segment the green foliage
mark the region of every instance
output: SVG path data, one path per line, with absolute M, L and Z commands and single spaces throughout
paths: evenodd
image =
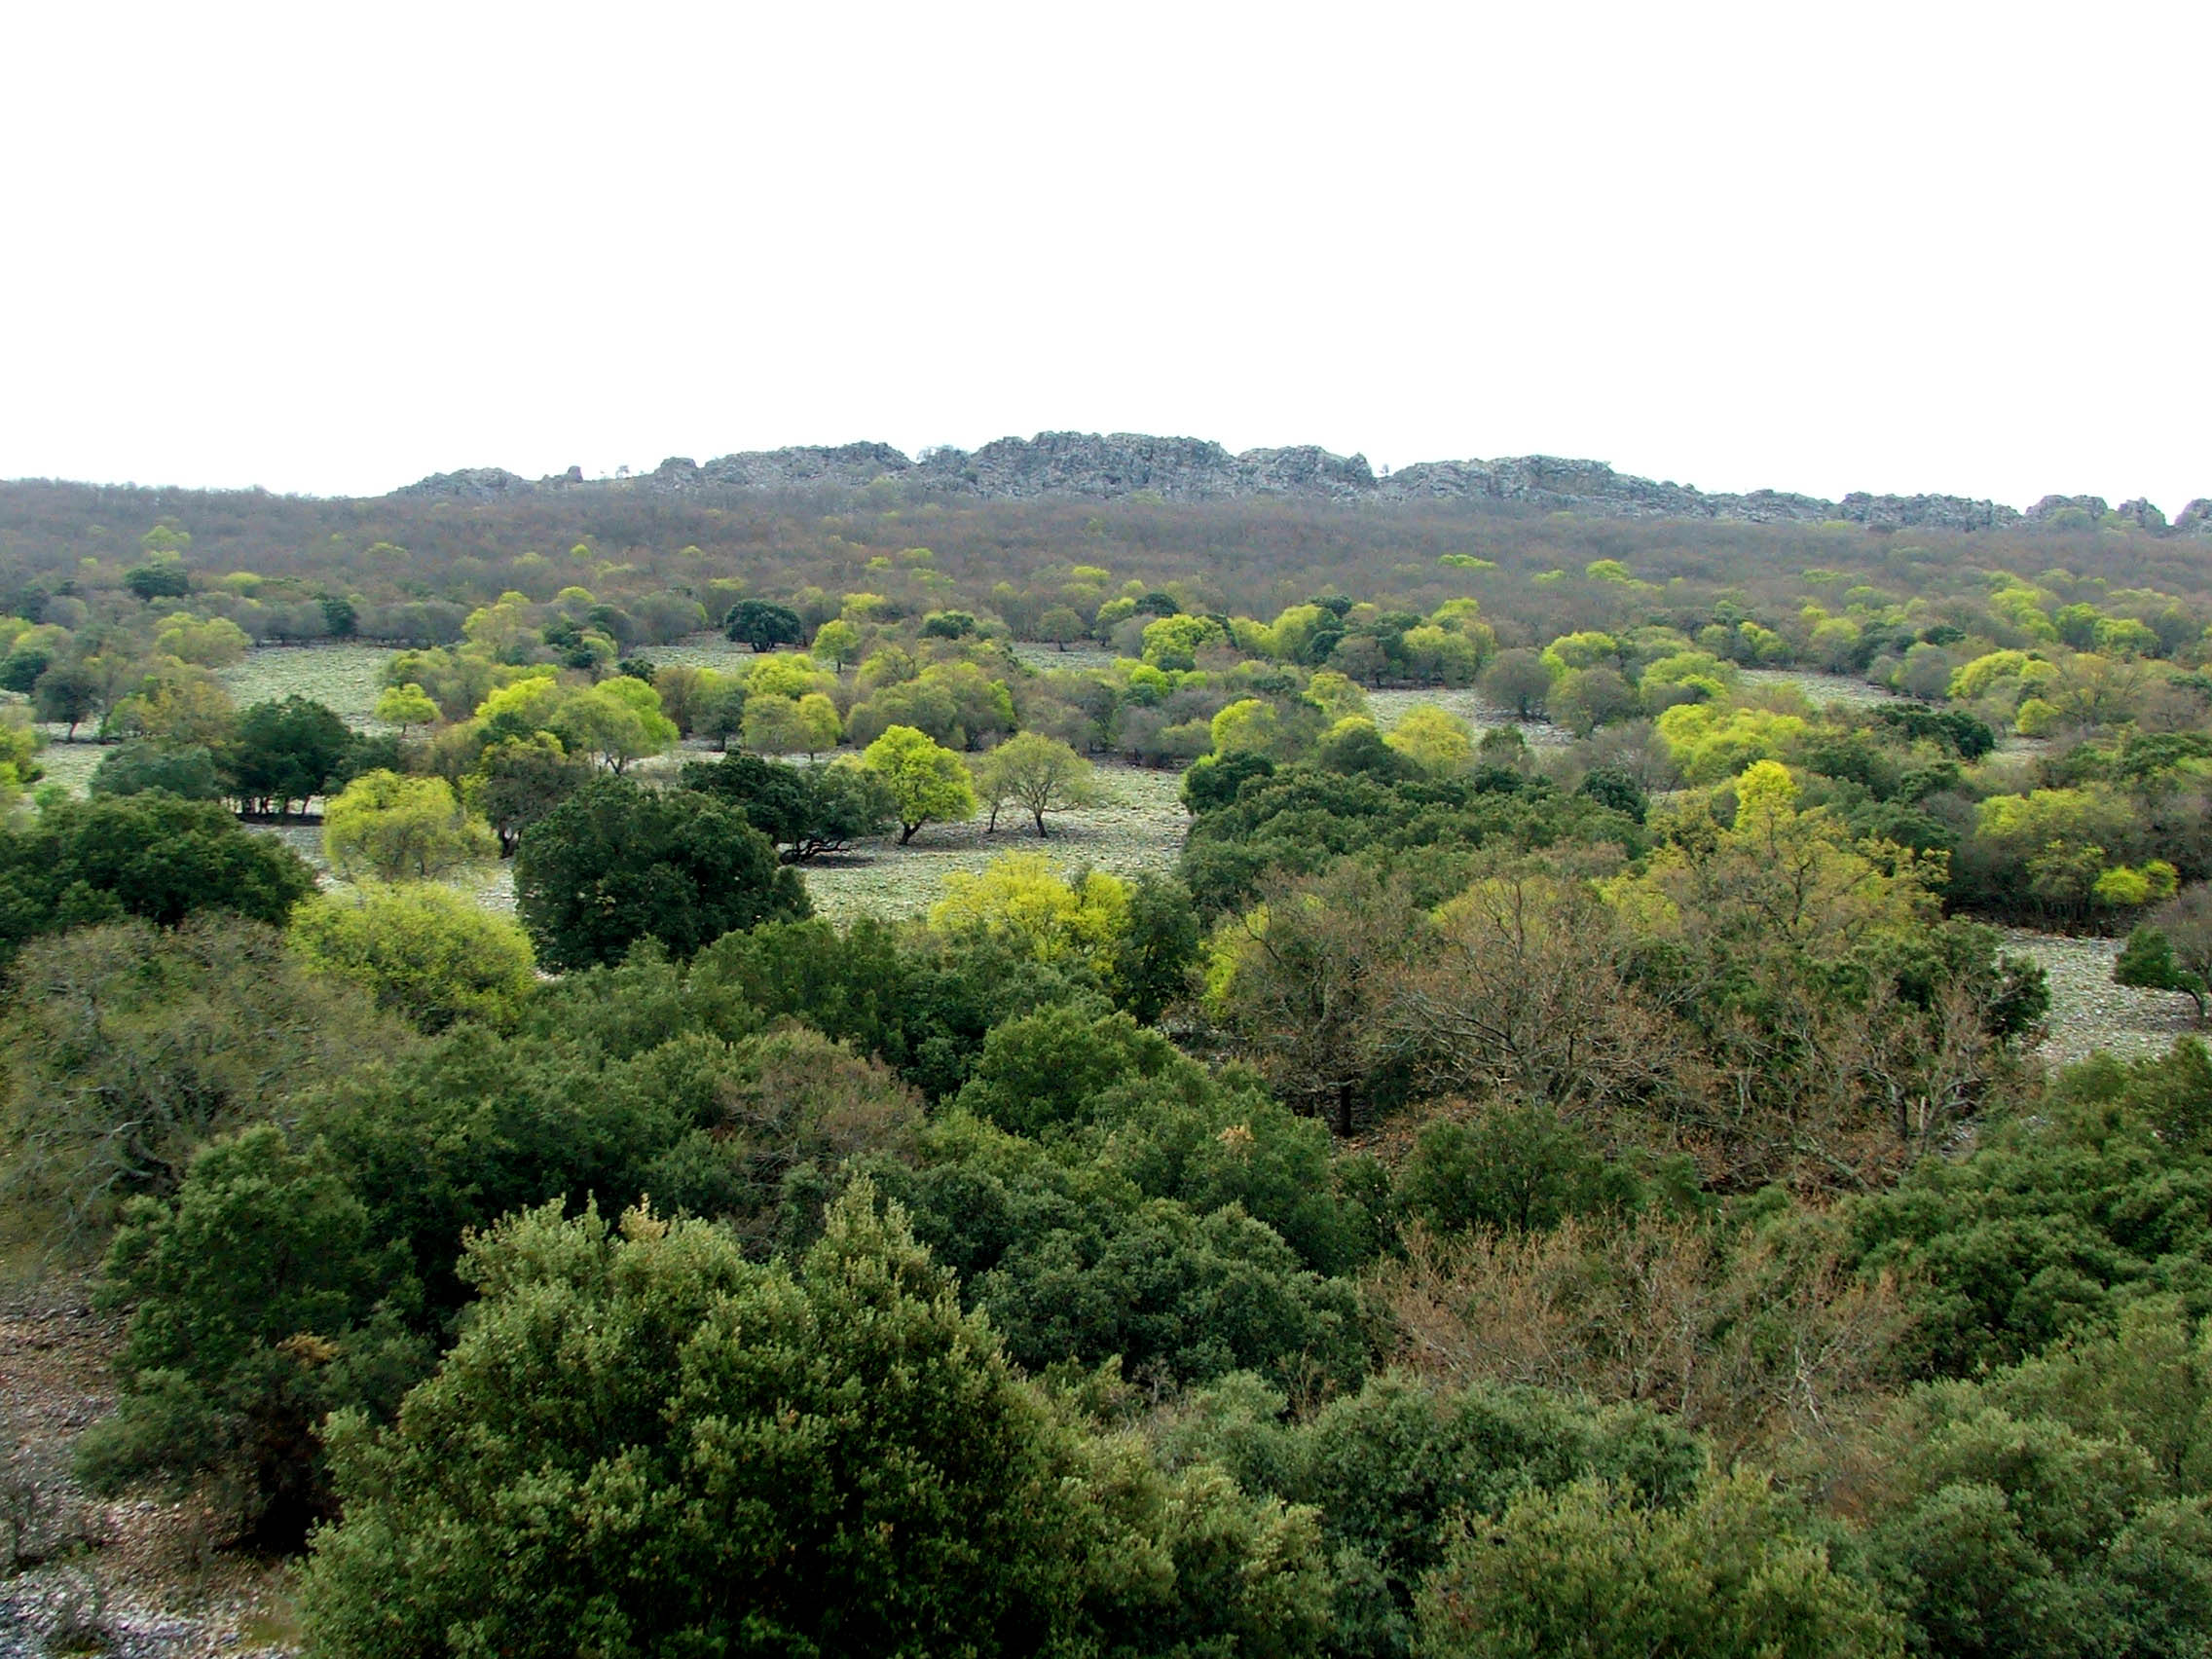
M 204 1146 L 175 1205 L 140 1198 L 130 1206 L 107 1255 L 101 1294 L 103 1306 L 135 1308 L 116 1369 L 123 1388 L 116 1414 L 92 1427 L 78 1444 L 79 1466 L 97 1491 L 154 1472 L 180 1486 L 190 1476 L 212 1475 L 223 1519 L 264 1548 L 297 1548 L 311 1523 L 331 1518 L 316 1430 L 329 1408 L 367 1402 L 388 1413 L 401 1391 L 427 1368 L 431 1352 L 403 1323 L 414 1290 L 403 1266 L 371 1233 L 371 1218 L 316 1146 L 295 1154 L 278 1128 L 265 1124 Z
M 1198 920 L 1189 893 L 1178 881 L 1144 875 L 1128 887 L 1121 936 L 1105 969 L 1106 987 L 1116 1006 L 1131 1014 L 1141 1024 L 1151 1024 L 1190 992 L 1202 940 Z
M 747 644 L 756 652 L 772 649 L 778 645 L 802 644 L 805 637 L 804 625 L 798 614 L 788 608 L 755 600 L 745 600 L 733 607 L 723 619 L 724 632 L 729 639 Z
M 65 724 L 69 740 L 75 739 L 77 727 L 108 705 L 111 699 L 104 678 L 84 662 L 57 662 L 41 672 L 31 689 L 32 708 L 39 719 Z
M 294 693 L 279 701 L 259 703 L 240 712 L 221 761 L 227 793 L 248 812 L 286 816 L 313 796 L 326 792 L 343 767 L 353 735 L 335 713 L 319 703 Z
M 826 766 L 797 767 L 752 756 L 732 756 L 720 761 L 687 761 L 682 772 L 683 786 L 738 806 L 752 826 L 777 844 L 786 863 L 804 863 L 887 832 L 896 821 L 897 801 L 882 775 L 848 756 Z
M 1916 1648 L 1966 1655 L 2174 1654 L 2200 1652 L 2212 1633 L 2212 1509 L 2201 1444 L 2207 1389 L 2204 1345 L 2168 1302 L 2130 1308 L 2114 1337 L 2084 1342 L 1973 1383 L 1946 1383 L 1915 1391 L 1890 1426 L 1870 1552 L 1909 1620 Z
M 594 1213 L 566 1223 L 551 1209 L 508 1222 L 473 1244 L 468 1269 L 484 1300 L 437 1376 L 415 1390 L 395 1429 L 376 1437 L 357 1417 L 341 1423 L 336 1454 L 347 1518 L 318 1538 L 306 1588 L 310 1624 L 324 1650 L 354 1655 L 411 1652 L 456 1641 L 490 1650 L 591 1645 L 608 1654 L 717 1650 L 1011 1653 L 1101 1651 L 1176 1625 L 1222 1642 L 1235 1628 L 1269 1651 L 1305 1649 L 1321 1622 L 1310 1527 L 1192 1481 L 1178 1503 L 1101 1449 L 1088 1449 L 1014 1374 L 895 1213 L 880 1220 L 865 1186 L 840 1202 L 797 1272 L 749 1264 L 725 1234 L 632 1211 L 615 1236 Z M 1218 1585 L 1199 1564 L 1225 1554 Z
M 1345 855 L 1357 855 L 1374 868 L 1419 871 L 1423 899 L 1439 903 L 1463 887 L 1469 855 L 1493 842 L 1526 849 L 1581 841 L 1609 842 L 1640 851 L 1644 839 L 1633 821 L 1587 796 L 1565 795 L 1549 784 L 1493 767 L 1461 779 L 1386 780 L 1366 774 L 1346 776 L 1296 764 L 1242 784 L 1232 800 L 1200 813 L 1192 826 L 1182 860 L 1182 874 L 1202 913 L 1213 913 L 1248 902 L 1267 870 L 1312 874 Z
M 1202 757 L 1184 772 L 1181 790 L 1183 803 L 1194 816 L 1232 805 L 1244 784 L 1250 779 L 1271 777 L 1275 770 L 1274 762 L 1264 756 L 1246 753 Z
M 894 724 L 868 745 L 861 762 L 876 774 L 890 791 L 901 828 L 900 844 L 906 844 L 923 826 L 933 821 L 963 820 L 973 816 L 977 808 L 975 791 L 958 756 L 940 747 L 924 733 L 909 726 Z
M 189 575 L 180 562 L 170 558 L 132 568 L 125 572 L 125 586 L 139 600 L 149 604 L 157 598 L 182 598 L 191 592 Z
M 1635 1208 L 1641 1197 L 1641 1184 L 1632 1170 L 1605 1162 L 1583 1136 L 1543 1106 L 1512 1107 L 1499 1103 L 1469 1121 L 1438 1119 L 1422 1130 L 1399 1189 L 1407 1211 L 1443 1233 L 1474 1229 L 1526 1232 L 1550 1228 L 1568 1217 Z
M 1317 1509 L 1338 1583 L 1337 1651 L 1347 1656 L 1403 1655 L 1411 1639 L 1416 1592 L 1443 1561 L 1454 1529 L 1466 1520 L 1496 1519 L 1525 1494 L 1556 1493 L 1577 1481 L 1608 1480 L 1645 1505 L 1674 1507 L 1694 1493 L 1707 1459 L 1698 1441 L 1661 1415 L 1636 1407 L 1598 1408 L 1545 1390 L 1436 1386 L 1400 1374 L 1383 1374 L 1302 1418 L 1285 1419 L 1283 1397 L 1250 1377 L 1232 1377 L 1189 1397 L 1170 1414 L 1160 1437 L 1169 1463 L 1216 1461 L 1246 1487 Z
M 504 737 L 489 745 L 461 783 L 461 797 L 467 809 L 488 823 L 498 837 L 501 857 L 511 857 L 526 830 L 592 778 L 589 761 L 568 755 L 558 736 L 543 730 L 523 736 Z
M 535 984 L 529 938 L 513 920 L 488 912 L 467 898 L 441 888 L 414 884 L 312 899 L 293 914 L 290 941 L 311 966 L 367 990 L 379 1008 L 402 1017 L 423 1031 L 436 1033 L 459 1020 L 471 1019 L 499 1028 L 510 1024 Z
M 1904 1652 L 1900 1633 L 1874 1589 L 1837 1573 L 1825 1550 L 1758 1476 L 1746 1474 L 1714 1482 L 1679 1509 L 1647 1508 L 1619 1488 L 1599 1480 L 1520 1497 L 1493 1523 L 1470 1523 L 1455 1541 L 1419 1598 L 1417 1652 L 1424 1659 L 1484 1659 L 1560 1653 L 1625 1659 L 1675 1653 L 1723 1659 L 1866 1659 Z
M 25 940 L 42 934 L 127 916 L 171 927 L 191 915 L 219 909 L 279 926 L 313 884 L 313 874 L 295 853 L 267 837 L 249 833 L 217 805 L 153 793 L 79 802 L 64 799 L 50 803 L 32 823 L 14 827 L 0 824 L 0 962 L 12 957 Z
M 767 1018 L 798 1018 L 887 1062 L 934 1100 L 956 1091 L 970 1075 L 992 1026 L 1079 994 L 1069 967 L 1048 964 L 985 938 L 955 944 L 865 919 L 842 931 L 824 921 L 765 924 L 749 933 L 728 935 L 700 953 L 690 982 L 733 996 Z
M 2194 1315 L 2212 1311 L 2212 1163 L 2204 1156 L 2212 1126 L 2212 1060 L 2194 1041 L 2183 1041 L 2167 1057 L 2127 1065 L 2102 1058 L 2070 1071 L 2044 1114 L 1999 1126 L 1966 1160 L 1926 1161 L 1893 1192 L 1857 1201 L 1850 1216 L 1863 1266 L 1906 1273 L 1923 1362 L 1938 1374 L 1961 1375 L 2042 1351 L 2059 1339 L 2108 1332 L 2123 1308 L 2145 1297 L 2177 1294 Z
M 1281 1384 L 1327 1387 L 1354 1382 L 1366 1366 L 1357 1302 L 1349 1286 L 1308 1271 L 1278 1234 L 1235 1203 L 1201 1214 L 1174 1198 L 1142 1197 L 1110 1167 L 1064 1164 L 1027 1143 L 959 1114 L 925 1140 L 919 1170 L 883 1170 L 877 1178 L 911 1210 L 917 1235 L 961 1275 L 963 1297 L 987 1310 L 1013 1357 L 1032 1370 L 1068 1362 L 1088 1368 L 1119 1355 L 1133 1377 L 1161 1382 L 1203 1380 L 1236 1370 L 1257 1370 Z
M 953 871 L 944 878 L 945 897 L 930 910 L 931 927 L 958 945 L 1005 949 L 1036 962 L 1078 968 L 1101 978 L 1108 971 L 1124 933 L 1129 888 L 1116 877 L 1095 870 L 1064 879 L 1041 853 L 1011 853 L 997 857 L 979 872 Z
M 471 862 L 495 857 L 498 846 L 487 824 L 470 814 L 446 780 L 435 777 L 411 777 L 379 768 L 354 779 L 326 808 L 323 834 L 325 854 L 340 872 L 353 879 L 430 881 L 444 876 Z
M 619 961 L 638 940 L 651 939 L 682 959 L 732 930 L 808 914 L 808 899 L 795 871 L 780 866 L 772 844 L 730 806 L 692 792 L 654 793 L 622 779 L 603 779 L 567 797 L 524 832 L 516 858 L 515 888 L 519 914 L 545 965 L 560 970 Z
M 421 685 L 411 682 L 386 687 L 375 704 L 375 719 L 398 726 L 403 736 L 409 726 L 430 725 L 439 719 L 439 708 Z
M 190 800 L 217 800 L 225 793 L 212 752 L 201 745 L 170 750 L 149 742 L 138 741 L 122 745 L 103 755 L 87 787 L 92 796 L 126 796 L 160 791 Z

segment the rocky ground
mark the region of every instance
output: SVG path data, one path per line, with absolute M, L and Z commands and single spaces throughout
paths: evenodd
M 2032 957 L 2045 968 L 2051 995 L 2048 1034 L 2039 1052 L 2052 1065 L 2076 1062 L 2100 1050 L 2127 1058 L 2141 1058 L 2164 1052 L 2176 1038 L 2195 1031 L 2193 1005 L 2177 993 L 2134 989 L 2115 984 L 2112 975 L 2121 941 L 2116 939 L 2075 938 L 2009 928 L 2005 933 L 2006 949 Z
M 107 1503 L 87 1495 L 70 1475 L 70 1450 L 77 1433 L 105 1411 L 113 1397 L 109 1362 L 120 1335 L 119 1320 L 92 1309 L 84 1277 L 66 1276 L 0 1290 L 0 1423 L 7 1459 L 0 1480 L 0 1659 L 69 1653 L 107 1653 L 126 1659 L 283 1659 L 298 1645 L 280 1568 L 217 1550 L 207 1516 L 192 1502 L 165 1502 L 146 1495 Z

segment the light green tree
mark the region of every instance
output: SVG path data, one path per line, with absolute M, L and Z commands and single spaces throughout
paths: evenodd
M 326 808 L 323 838 L 326 855 L 338 870 L 351 879 L 430 880 L 446 875 L 473 860 L 497 857 L 498 841 L 484 821 L 468 813 L 443 778 L 403 776 L 381 768 L 353 780 Z
M 249 636 L 234 622 L 225 617 L 202 618 L 180 612 L 164 619 L 155 632 L 156 649 L 187 663 L 211 669 L 231 666 L 242 660 L 252 645 Z
M 290 941 L 310 966 L 368 990 L 378 1005 L 433 1034 L 464 1018 L 502 1028 L 511 1022 L 535 983 L 529 937 L 513 919 L 490 912 L 466 897 L 442 887 L 411 883 L 350 895 L 326 894 L 309 900 L 294 915 L 289 932 Z
M 1307 686 L 1306 698 L 1321 710 L 1331 725 L 1345 719 L 1363 717 L 1369 713 L 1365 691 L 1348 675 L 1333 670 L 1323 670 L 1312 675 Z
M 1904 1652 L 1901 1628 L 1870 1588 L 1842 1575 L 1757 1475 L 1744 1474 L 1715 1482 L 1681 1509 L 1646 1508 L 1617 1485 L 1585 1481 L 1554 1493 L 1531 1493 L 1511 1504 L 1500 1521 L 1470 1520 L 1421 1588 L 1415 1652 L 1424 1659 L 1500 1659 L 1569 1653 L 1588 1659 L 1645 1659 L 1654 1654 L 1697 1654 L 1706 1659 L 1881 1659 Z
M 619 777 L 634 760 L 664 753 L 679 741 L 677 727 L 662 711 L 659 698 L 651 685 L 625 675 L 580 690 L 569 692 L 559 700 L 546 723 L 571 754 L 588 755 Z
M 1087 630 L 1081 615 L 1068 605 L 1056 605 L 1044 611 L 1038 622 L 1039 637 L 1055 645 L 1059 650 L 1065 651 L 1069 643 L 1083 638 Z
M 1012 800 L 1030 812 L 1041 839 L 1047 832 L 1044 815 L 1095 804 L 1101 798 L 1092 765 L 1066 743 L 1038 732 L 1019 732 L 978 759 L 975 769 L 981 794 L 991 802 L 994 822 L 999 803 Z
M 810 757 L 836 746 L 840 728 L 834 704 L 824 693 L 812 692 L 796 699 L 772 692 L 756 692 L 745 700 L 741 737 L 746 748 L 764 754 L 805 753 Z
M 409 682 L 385 688 L 373 709 L 376 720 L 398 727 L 401 736 L 405 737 L 410 726 L 434 724 L 439 716 L 439 708 L 419 683 Z
M 811 648 L 813 654 L 830 662 L 834 670 L 841 673 L 846 664 L 858 656 L 863 641 L 859 629 L 843 618 L 833 618 L 823 624 L 817 632 Z
M 862 763 L 879 775 L 891 790 L 902 828 L 898 844 L 906 845 L 920 829 L 930 822 L 966 820 L 977 812 L 977 795 L 960 756 L 914 727 L 893 724 L 863 753 Z
M 1432 775 L 1441 777 L 1461 774 L 1472 766 L 1475 754 L 1473 740 L 1466 724 L 1437 705 L 1419 705 L 1407 713 L 1384 738 L 1389 747 Z

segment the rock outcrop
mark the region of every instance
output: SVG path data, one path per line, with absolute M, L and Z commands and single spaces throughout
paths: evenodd
M 534 483 L 499 468 L 469 469 L 427 477 L 394 495 L 482 499 L 575 487 L 684 492 L 699 490 L 793 491 L 864 487 L 887 477 L 912 487 L 989 499 L 1023 499 L 1051 496 L 1110 499 L 1148 495 L 1168 501 L 1225 500 L 1263 496 L 1342 502 L 1480 501 L 1594 516 L 1696 519 L 1766 524 L 1846 522 L 1898 530 L 1921 528 L 1964 532 L 2047 523 L 2059 528 L 2109 516 L 2103 498 L 2047 496 L 2024 513 L 2004 503 L 1946 496 L 1846 495 L 1840 501 L 1776 491 L 1708 494 L 1689 486 L 1621 474 L 1604 462 L 1541 456 L 1420 462 L 1379 479 L 1365 459 L 1309 446 L 1231 452 L 1212 440 L 1118 433 L 1042 432 L 1031 438 L 1006 437 L 972 451 L 941 447 L 912 458 L 881 442 L 729 454 L 704 462 L 674 457 L 640 477 L 586 483 L 577 469 Z M 2147 532 L 2212 536 L 2212 500 L 2194 500 L 2169 527 L 2157 506 L 2140 498 L 2122 504 L 2118 516 Z

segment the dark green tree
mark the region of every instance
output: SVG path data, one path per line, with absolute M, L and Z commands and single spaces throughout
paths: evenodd
M 332 638 L 350 639 L 357 636 L 359 619 L 356 607 L 346 596 L 325 594 L 317 602 L 327 631 Z
M 546 966 L 567 970 L 618 961 L 641 940 L 653 939 L 681 960 L 726 933 L 767 921 L 803 918 L 811 908 L 797 872 L 780 865 L 773 845 L 734 808 L 692 791 L 659 793 L 607 777 L 570 795 L 523 833 L 516 856 L 515 886 L 519 912 Z
M 18 646 L 0 659 L 0 690 L 28 695 L 52 664 L 51 652 L 35 647 Z
M 853 842 L 885 834 L 898 824 L 896 799 L 880 775 L 847 760 L 824 766 L 796 766 L 755 756 L 733 756 L 721 761 L 687 761 L 682 774 L 684 786 L 739 806 L 751 824 L 777 844 L 786 863 L 802 863 L 848 848 Z
M 122 796 L 161 791 L 191 800 L 218 800 L 224 793 L 213 756 L 206 748 L 196 745 L 170 751 L 143 741 L 128 743 L 103 755 L 87 788 L 92 796 Z
M 189 574 L 180 562 L 170 558 L 132 568 L 125 573 L 124 581 L 129 590 L 143 602 L 149 603 L 158 598 L 184 597 L 191 592 Z
M 556 1205 L 504 1223 L 472 1245 L 467 1272 L 483 1299 L 438 1374 L 413 1392 L 395 1429 L 376 1437 L 357 1415 L 340 1420 L 333 1442 L 345 1521 L 317 1538 L 307 1585 L 308 1619 L 320 1650 L 356 1659 L 428 1651 L 672 1653 L 994 1655 L 1067 1652 L 1147 1595 L 1126 1571 L 1111 1593 L 1088 1567 L 1090 1552 L 1142 1547 L 1091 1506 L 1078 1443 L 1007 1365 L 989 1329 L 962 1311 L 954 1285 L 864 1185 L 840 1202 L 798 1272 L 751 1264 L 726 1233 L 631 1211 L 614 1234 L 595 1212 L 565 1222 Z M 1245 1645 L 1173 1646 L 1173 1651 L 1301 1651 L 1318 1635 L 1310 1540 L 1241 1564 L 1258 1606 L 1279 1605 Z
M 81 662 L 59 662 L 44 670 L 31 689 L 33 710 L 40 719 L 67 725 L 67 740 L 74 741 L 76 727 L 104 709 L 108 693 L 101 678 Z
M 732 607 L 724 619 L 724 632 L 730 640 L 747 644 L 756 651 L 770 650 L 781 645 L 798 645 L 805 639 L 803 622 L 796 612 L 788 608 L 757 600 L 745 600 Z
M 55 803 L 20 829 L 0 828 L 0 962 L 35 935 L 129 916 L 171 927 L 197 911 L 227 910 L 277 926 L 314 884 L 310 866 L 280 842 L 246 830 L 219 805 L 158 793 Z
M 211 1475 L 223 1519 L 263 1549 L 296 1550 L 313 1522 L 332 1518 L 317 1432 L 332 1406 L 366 1404 L 386 1415 L 430 1362 L 432 1351 L 400 1318 L 417 1297 L 402 1259 L 371 1235 L 372 1217 L 333 1169 L 319 1146 L 295 1154 L 278 1128 L 265 1124 L 202 1151 L 176 1204 L 137 1199 L 109 1250 L 100 1296 L 103 1306 L 135 1309 L 116 1369 L 123 1391 L 115 1414 L 92 1426 L 78 1444 L 80 1466 L 96 1490 L 112 1491 L 132 1479 L 158 1472 L 178 1487 L 194 1475 Z
M 295 693 L 281 700 L 258 703 L 240 713 L 231 742 L 221 757 L 226 790 L 244 812 L 285 817 L 313 796 L 328 793 L 345 767 L 353 735 L 337 714 L 320 703 Z
M 1427 1659 L 1502 1659 L 1571 1653 L 1582 1659 L 1640 1659 L 1674 1653 L 1714 1659 L 1902 1659 L 1903 1636 L 1876 1589 L 1837 1572 L 1825 1548 L 1757 1476 L 1748 1473 L 1715 1482 L 1679 1509 L 1646 1508 L 1621 1488 L 1599 1480 L 1519 1497 L 1496 1520 L 1468 1518 L 1419 1595 L 1418 1650 Z

